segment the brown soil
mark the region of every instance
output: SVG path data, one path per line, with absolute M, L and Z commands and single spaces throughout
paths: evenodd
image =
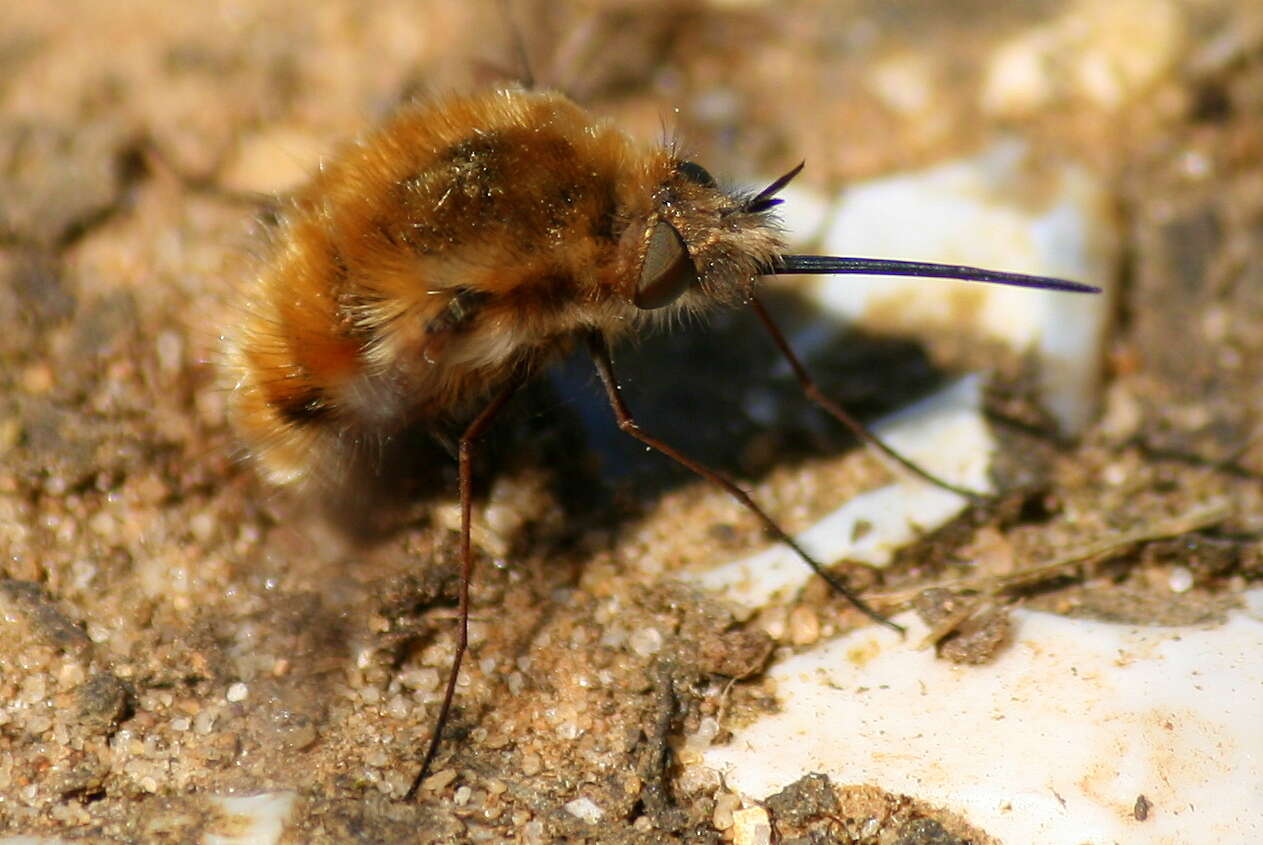
M 473 635 L 448 739 L 418 804 L 401 803 L 429 734 L 452 644 L 457 548 L 453 490 L 418 505 L 401 528 L 367 546 L 342 539 L 312 505 L 266 488 L 236 450 L 213 369 L 217 334 L 255 245 L 254 221 L 326 151 L 409 96 L 492 80 L 517 61 L 499 5 L 452 2 L 174 4 L 136 0 L 13 5 L 0 34 L 0 806 L 0 834 L 34 833 L 102 841 L 184 842 L 230 827 L 207 796 L 292 789 L 298 798 L 285 841 L 715 842 L 719 785 L 692 776 L 672 751 L 709 716 L 739 720 L 776 705 L 759 676 L 774 647 L 791 647 L 794 627 L 748 618 L 656 574 L 761 546 L 758 524 L 724 496 L 622 444 L 593 383 L 573 361 L 520 401 L 494 440 L 484 476 Z M 856 408 L 869 412 L 896 405 L 942 372 L 996 366 L 993 415 L 1007 448 L 999 479 L 1014 490 L 907 550 L 871 591 L 912 600 L 923 585 L 953 581 L 964 553 L 1035 562 L 1097 542 L 1098 552 L 1001 592 L 1007 601 L 1147 623 L 1211 620 L 1260 575 L 1263 483 L 1263 30 L 1251 0 L 1176 3 L 1187 31 L 1176 61 L 1158 78 L 1111 108 L 1068 95 L 1002 122 L 977 107 L 983 59 L 1005 37 L 1062 12 L 1062 4 L 1027 1 L 998 16 L 989 3 L 668 2 L 651 7 L 604 0 L 568 10 L 511 2 L 538 75 L 647 138 L 668 126 L 712 172 L 750 178 L 809 160 L 803 182 L 825 191 L 853 180 L 969 152 L 1001 129 L 1023 133 L 1041 150 L 1085 162 L 1116 190 L 1125 254 L 1102 419 L 1074 444 L 1058 442 L 1027 398 L 1020 366 L 958 339 L 865 338 L 830 355 L 865 372 L 836 378 Z M 725 316 L 711 333 L 647 343 L 621 357 L 631 399 L 647 427 L 741 478 L 791 530 L 885 473 L 839 434 L 821 434 L 788 383 L 774 383 L 778 422 L 748 420 L 704 362 L 733 367 L 732 383 L 771 371 L 772 351 L 737 349 L 747 324 Z M 768 804 L 786 834 L 868 842 L 953 842 L 968 834 L 956 823 L 874 785 L 824 796 L 814 780 Z M 937 95 L 924 112 L 895 111 L 866 82 L 875 63 L 911 57 L 928 69 Z M 816 585 L 795 600 L 835 633 L 864 620 Z M 982 659 L 1004 639 L 980 622 L 982 645 L 957 645 L 962 660 Z M 586 796 L 605 813 L 594 825 L 564 807 Z M 1174 566 L 1192 571 L 1193 589 L 1177 596 L 1166 586 Z M 687 356 L 691 367 L 654 365 L 661 355 Z

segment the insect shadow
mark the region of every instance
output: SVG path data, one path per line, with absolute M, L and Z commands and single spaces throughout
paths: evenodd
M 652 335 L 614 349 L 628 403 L 645 429 L 698 461 L 744 482 L 757 481 L 774 469 L 801 464 L 804 460 L 843 453 L 863 445 L 803 393 L 792 372 L 749 309 L 724 309 L 676 330 Z M 932 393 L 952 376 L 936 367 L 916 340 L 875 334 L 837 324 L 794 290 L 766 289 L 761 296 L 824 392 L 865 423 Z M 590 451 L 598 457 L 602 481 L 646 501 L 697 478 L 692 472 L 640 445 L 618 429 L 585 354 L 573 354 L 552 370 L 550 381 L 576 415 Z
M 784 360 L 749 309 L 722 309 L 669 330 L 650 334 L 614 348 L 628 403 L 647 431 L 743 484 L 756 483 L 772 471 L 863 447 L 856 438 L 805 396 Z M 567 527 L 544 541 L 564 544 L 566 537 L 593 528 L 617 532 L 639 518 L 639 509 L 628 502 L 646 503 L 683 486 L 701 482 L 688 470 L 642 445 L 619 429 L 585 350 L 578 348 L 521 388 L 481 443 L 476 459 L 474 495 L 484 503 L 493 482 L 523 468 L 544 469 L 550 503 L 561 510 L 557 523 Z M 953 375 L 935 366 L 918 341 L 840 325 L 798 293 L 783 288 L 764 290 L 762 298 L 795 346 L 824 392 L 865 423 L 910 404 L 942 387 Z M 330 522 L 357 544 L 378 545 L 425 520 L 434 503 L 451 497 L 458 475 L 453 444 L 466 421 L 457 419 L 443 428 L 415 425 L 374 446 L 373 458 L 356 467 L 343 496 L 330 496 L 323 509 Z M 530 539 L 503 537 L 513 547 Z

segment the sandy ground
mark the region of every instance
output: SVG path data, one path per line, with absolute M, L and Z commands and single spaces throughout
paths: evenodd
M 494 438 L 482 487 L 474 636 L 447 741 L 418 804 L 401 803 L 423 749 L 452 647 L 456 550 L 453 488 L 413 507 L 404 526 L 369 545 L 346 542 L 305 503 L 266 488 L 234 445 L 211 361 L 238 282 L 249 270 L 263 195 L 291 188 L 324 152 L 409 97 L 492 80 L 515 61 L 500 7 L 449 2 L 127 4 L 10 4 L 0 17 L 0 831 L 105 841 L 192 842 L 225 823 L 207 795 L 291 789 L 298 796 L 286 841 L 720 841 L 724 794 L 671 752 L 709 716 L 736 721 L 776 705 L 759 674 L 777 650 L 800 645 L 791 627 L 748 618 L 655 574 L 761 547 L 758 525 L 725 497 L 618 439 L 590 377 L 573 362 L 521 399 Z M 752 178 L 808 160 L 804 183 L 819 189 L 969 151 L 1000 128 L 1022 132 L 1040 149 L 1087 163 L 1115 189 L 1126 253 L 1102 419 L 1074 444 L 1059 442 L 1028 398 L 1020 363 L 968 338 L 859 338 L 813 362 L 860 413 L 891 409 L 957 370 L 995 368 L 991 413 L 1008 450 L 998 473 L 1009 493 L 905 551 L 881 582 L 855 569 L 857 586 L 907 595 L 982 547 L 1031 556 L 1173 520 L 1215 496 L 1232 503 L 1224 518 L 1171 539 L 1126 544 L 1011 599 L 1067 612 L 1146 622 L 1210 619 L 1261 574 L 1263 316 L 1263 23 L 1248 0 L 1149 4 L 1178 22 L 1165 60 L 1117 69 L 1114 87 L 1055 90 L 1033 104 L 981 105 L 987 57 L 1009 36 L 1064 13 L 1061 3 L 1025 2 L 998 16 L 989 3 L 668 2 L 653 7 L 594 0 L 567 8 L 517 8 L 539 78 L 565 85 L 592 108 L 651 138 L 669 124 L 711 171 Z M 850 487 L 863 490 L 886 472 L 840 434 L 825 433 L 786 380 L 775 381 L 771 349 L 747 349 L 745 317 L 724 317 L 711 327 L 620 354 L 631 400 L 655 432 L 744 480 L 789 529 L 800 529 Z M 834 792 L 811 780 L 775 804 L 782 835 L 892 844 L 984 839 L 874 784 Z M 752 420 L 725 387 L 730 376 L 768 379 L 780 404 L 774 424 Z M 794 602 L 837 632 L 864 620 L 814 586 Z M 1192 571 L 1195 587 L 1175 602 L 1165 584 L 1173 565 Z M 605 811 L 597 825 L 565 806 L 583 796 Z M 899 98 L 901 72 L 928 85 L 929 97 Z M 776 303 L 792 322 L 801 305 L 786 294 Z M 671 363 L 697 360 L 696 377 Z

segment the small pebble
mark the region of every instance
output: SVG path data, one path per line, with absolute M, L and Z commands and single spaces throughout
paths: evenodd
M 771 828 L 769 815 L 763 807 L 751 807 L 732 812 L 732 832 L 734 845 L 771 845 Z
M 1171 569 L 1168 578 L 1168 585 L 1170 590 L 1174 593 L 1181 594 L 1186 592 L 1192 588 L 1194 584 L 1194 577 L 1192 572 L 1187 567 L 1177 566 Z
M 430 792 L 437 792 L 443 790 L 455 780 L 457 776 L 456 770 L 452 769 L 445 769 L 431 775 L 423 781 L 422 788 Z
M 600 807 L 588 798 L 582 797 L 571 801 L 564 805 L 567 812 L 579 819 L 590 824 L 595 824 L 600 821 L 604 814 Z
M 790 612 L 788 622 L 788 630 L 790 642 L 797 646 L 805 646 L 813 644 L 820 639 L 820 624 L 818 616 L 811 608 L 803 606 L 797 606 Z
M 638 656 L 649 657 L 656 653 L 663 647 L 663 636 L 656 628 L 646 627 L 633 631 L 629 637 L 628 641 L 631 648 Z
M 740 798 L 734 793 L 725 793 L 717 797 L 712 819 L 715 828 L 722 831 L 731 828 L 734 823 L 733 813 L 740 807 Z

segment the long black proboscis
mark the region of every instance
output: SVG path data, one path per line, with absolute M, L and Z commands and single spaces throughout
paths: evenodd
M 781 255 L 775 265 L 767 269 L 767 275 L 787 275 L 808 274 L 831 275 L 857 274 L 939 278 L 1081 293 L 1099 293 L 1101 288 L 1063 279 L 990 270 L 971 266 L 870 258 L 808 255 L 790 255 Z

